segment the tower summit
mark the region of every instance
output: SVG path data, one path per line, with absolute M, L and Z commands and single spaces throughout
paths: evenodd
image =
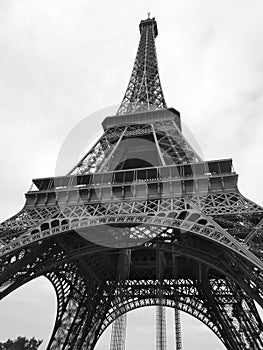
M 186 312 L 199 320 L 212 330 L 228 350 L 263 350 L 263 324 L 255 304 L 263 305 L 263 208 L 243 196 L 237 186 L 238 175 L 233 169 L 231 159 L 203 161 L 182 134 L 179 112 L 166 106 L 161 87 L 154 41 L 157 35 L 157 25 L 155 19 L 148 18 L 140 23 L 140 41 L 130 81 L 120 108 L 115 116 L 106 116 L 102 124 L 104 132 L 97 142 L 66 176 L 34 179 L 35 188 L 27 192 L 25 204 L 21 211 L 0 225 L 0 299 L 4 298 L 22 285 L 39 276 L 45 276 L 53 284 L 57 297 L 57 313 L 54 327 L 47 350 L 93 350 L 98 340 L 108 326 L 118 319 L 111 342 L 114 349 L 124 349 L 125 331 L 125 314 L 134 309 L 146 306 L 158 306 L 156 350 L 165 350 L 165 314 L 162 307 L 169 307 Z M 177 350 L 181 349 L 180 332 L 177 332 Z M 175 325 L 180 325 L 179 314 L 175 312 Z
M 130 80 L 122 102 L 118 110 L 117 115 L 128 114 L 143 111 L 157 110 L 158 109 L 166 108 L 166 104 L 163 93 L 160 81 L 155 44 L 155 39 L 158 34 L 157 24 L 154 18 L 150 18 L 141 21 L 139 27 L 141 36 L 137 53 Z

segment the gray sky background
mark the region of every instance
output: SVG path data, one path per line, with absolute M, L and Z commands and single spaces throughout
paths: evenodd
M 262 177 L 263 167 L 262 155 L 263 143 L 263 2 L 259 0 L 239 0 L 137 1 L 41 0 L 0 0 L 0 140 L 1 184 L 0 217 L 1 221 L 16 213 L 24 204 L 23 194 L 28 190 L 32 178 L 54 176 L 58 154 L 65 138 L 81 119 L 102 108 L 120 103 L 128 83 L 139 41 L 138 23 L 150 12 L 157 20 L 159 32 L 156 42 L 161 81 L 167 104 L 179 110 L 184 124 L 194 135 L 205 159 L 233 158 L 235 170 L 239 173 L 239 188 L 245 196 L 263 205 Z M 21 335 L 34 336 L 44 339 L 46 343 L 54 321 L 55 305 L 55 296 L 51 286 L 42 278 L 22 287 L 0 303 L 0 340 Z M 129 319 L 128 349 L 137 348 L 152 349 L 154 342 L 154 309 L 131 312 Z M 219 341 L 202 326 L 188 317 L 184 317 L 183 325 L 185 350 L 196 349 L 223 349 Z M 91 118 L 87 133 L 87 142 L 101 131 L 102 114 L 97 118 Z M 108 349 L 107 333 L 98 345 L 97 350 Z M 169 328 L 169 343 L 172 349 L 172 329 Z M 66 173 L 75 162 L 65 165 Z

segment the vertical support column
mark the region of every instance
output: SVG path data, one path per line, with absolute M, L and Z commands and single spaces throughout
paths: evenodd
M 159 304 L 156 308 L 156 350 L 166 350 L 166 310 L 164 306 L 163 305 L 163 296 L 162 289 L 163 275 L 165 263 L 165 260 L 163 252 L 158 251 L 156 252 L 157 256 L 156 257 L 157 265 L 156 270 L 157 268 L 157 278 L 159 283 L 159 287 L 158 294 L 157 296 L 159 300 Z
M 176 350 L 182 350 L 182 344 L 181 327 L 181 323 L 180 312 L 178 306 L 178 293 L 176 288 L 175 291 L 175 295 L 176 307 L 174 310 L 175 334 L 175 338 Z M 178 263 L 176 258 L 174 254 L 172 255 L 173 273 L 173 277 L 176 281 L 176 285 L 178 282 Z
M 114 321 L 112 327 L 110 345 L 110 350 L 125 350 L 126 344 L 126 334 L 127 318 L 127 314 L 123 314 Z M 119 252 L 117 272 L 118 276 L 119 292 L 121 298 L 121 292 L 122 282 L 129 278 L 130 265 L 131 255 L 131 250 L 127 249 Z
M 127 318 L 127 314 L 124 314 L 118 318 L 113 322 L 111 334 L 110 349 L 111 350 L 125 350 L 126 332 Z
M 166 350 L 166 310 L 164 306 L 162 305 L 158 305 L 156 308 L 156 350 Z
M 178 308 L 175 308 L 174 312 L 175 330 L 175 336 L 176 346 L 176 350 L 182 350 L 182 345 L 181 328 L 181 323 L 180 312 Z

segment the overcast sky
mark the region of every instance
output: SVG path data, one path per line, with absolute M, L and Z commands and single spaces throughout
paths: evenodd
M 138 1 L 44 0 L 0 0 L 0 115 L 1 121 L 0 138 L 1 184 L 0 217 L 1 221 L 16 213 L 23 205 L 24 199 L 23 195 L 29 188 L 32 178 L 55 175 L 57 158 L 64 140 L 82 119 L 100 109 L 115 105 L 121 102 L 129 80 L 139 40 L 138 24 L 150 12 L 157 20 L 159 32 L 156 42 L 161 81 L 167 104 L 179 110 L 185 130 L 192 132 L 205 159 L 233 158 L 235 170 L 239 173 L 239 188 L 244 195 L 263 205 L 262 181 L 263 163 L 262 159 L 263 141 L 263 0 L 238 0 Z M 0 305 L 0 340 L 20 335 L 35 336 L 47 342 L 54 318 L 55 306 L 55 295 L 50 285 L 42 278 L 27 285 L 6 298 Z M 133 311 L 129 318 L 128 350 L 135 348 L 153 349 L 154 310 Z M 217 339 L 204 328 L 189 318 L 184 318 L 183 326 L 185 350 L 196 349 L 223 349 Z M 90 118 L 90 125 L 86 131 L 87 142 L 101 131 L 101 120 L 106 116 L 101 113 L 99 118 Z M 105 335 L 96 350 L 107 349 L 109 340 Z M 75 164 L 70 158 L 65 167 L 65 173 Z

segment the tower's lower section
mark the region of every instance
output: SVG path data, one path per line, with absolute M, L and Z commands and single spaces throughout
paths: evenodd
M 200 320 L 213 331 L 229 350 L 263 349 L 263 325 L 255 306 L 255 300 L 263 306 L 261 295 L 262 282 L 253 277 L 253 264 L 249 265 L 242 256 L 235 255 L 233 251 L 226 249 L 206 240 L 168 228 L 163 228 L 163 232 L 151 242 L 129 249 L 130 269 L 128 278 L 120 273 L 117 279 L 120 258 L 126 250 L 96 246 L 73 232 L 66 233 L 58 239 L 49 239 L 36 246 L 28 246 L 27 250 L 17 252 L 16 259 L 1 273 L 2 298 L 20 286 L 33 278 L 44 275 L 51 280 L 57 293 L 58 303 L 57 317 L 48 350 L 70 350 L 93 349 L 105 329 L 115 320 L 131 310 L 144 306 L 159 305 L 159 313 L 163 306 L 170 307 L 186 312 Z M 165 339 L 160 339 L 160 350 L 164 345 Z M 238 263 L 239 269 L 234 271 L 233 263 Z M 162 262 L 162 267 L 160 272 L 160 255 Z M 3 267 L 6 263 L 2 259 Z

